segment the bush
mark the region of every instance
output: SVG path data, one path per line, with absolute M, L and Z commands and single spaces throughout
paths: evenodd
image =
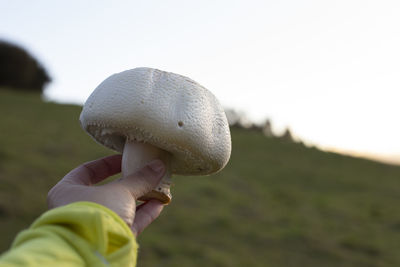
M 26 51 L 24 49 L 10 43 L 0 40 L 0 87 L 10 87 L 14 89 L 34 91 L 42 93 L 46 84 L 51 80 L 43 66 Z

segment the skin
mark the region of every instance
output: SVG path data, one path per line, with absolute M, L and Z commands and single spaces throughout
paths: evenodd
M 157 185 L 165 174 L 165 164 L 160 160 L 154 160 L 133 174 L 103 185 L 95 185 L 108 177 L 121 172 L 121 155 L 114 155 L 103 158 L 82 164 L 70 172 L 58 183 L 49 191 L 47 200 L 49 208 L 54 208 L 78 201 L 88 201 L 97 203 L 110 209 L 119 215 L 128 225 L 136 237 L 139 234 L 152 222 L 159 216 L 163 208 L 163 204 L 156 200 L 150 200 L 138 206 L 136 204 L 137 199 L 152 191 Z

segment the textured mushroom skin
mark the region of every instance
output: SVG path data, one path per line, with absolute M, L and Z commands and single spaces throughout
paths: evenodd
M 171 153 L 171 173 L 185 175 L 203 175 L 217 172 L 225 166 L 229 159 L 231 151 L 231 141 L 228 123 L 224 112 L 215 96 L 205 88 L 189 78 L 176 74 L 149 68 L 138 68 L 111 75 L 98 86 L 85 103 L 80 119 L 82 127 L 98 142 L 121 153 L 126 140 L 133 140 L 147 142 Z

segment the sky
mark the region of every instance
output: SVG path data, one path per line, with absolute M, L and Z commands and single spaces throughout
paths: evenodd
M 82 104 L 99 83 L 114 73 L 137 67 L 151 67 L 188 76 L 212 91 L 225 108 L 233 108 L 243 112 L 253 121 L 261 123 L 267 118 L 271 120 L 274 129 L 278 134 L 288 126 L 294 135 L 308 144 L 316 145 L 324 149 L 378 158 L 400 163 L 400 126 L 398 122 L 400 93 L 400 1 L 339 0 L 331 1 L 316 0 L 244 1 L 227 0 L 101 1 L 0 0 L 0 38 L 17 44 L 25 48 L 45 66 L 53 80 L 46 90 L 45 97 L 51 101 Z

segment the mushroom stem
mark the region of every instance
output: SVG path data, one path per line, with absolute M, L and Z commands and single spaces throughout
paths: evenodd
M 172 196 L 170 192 L 171 179 L 170 164 L 169 160 L 171 154 L 164 150 L 158 148 L 150 144 L 135 141 L 127 140 L 124 146 L 123 154 L 122 159 L 122 166 L 121 166 L 123 178 L 136 172 L 146 165 L 146 164 L 155 159 L 159 159 L 163 161 L 166 166 L 166 172 L 164 176 L 161 180 L 157 187 L 147 194 L 139 198 L 138 200 L 143 201 L 147 201 L 151 199 L 156 199 L 160 201 L 165 204 L 168 204 L 171 200 Z

